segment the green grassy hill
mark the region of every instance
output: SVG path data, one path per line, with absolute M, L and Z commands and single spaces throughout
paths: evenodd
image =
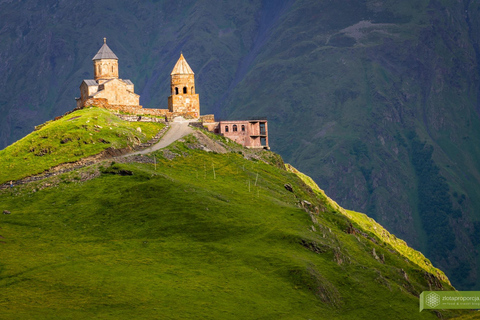
M 480 290 L 480 257 L 470 254 L 480 249 L 480 2 L 471 0 L 340 0 L 330 1 L 296 0 L 207 1 L 187 0 L 176 6 L 167 1 L 84 0 L 3 1 L 0 6 L 0 149 L 32 132 L 33 126 L 73 109 L 82 79 L 92 79 L 92 58 L 107 36 L 109 45 L 119 58 L 120 78 L 132 80 L 145 108 L 166 108 L 170 90 L 169 75 L 182 51 L 195 73 L 196 92 L 200 94 L 202 114 L 215 113 L 218 118 L 241 119 L 259 116 L 268 116 L 271 147 L 287 161 L 313 178 L 341 205 L 367 214 L 422 252 L 445 271 L 456 287 L 466 290 Z
M 418 294 L 425 290 L 453 290 L 442 271 L 434 268 L 428 260 L 364 215 L 344 210 L 326 196 L 311 180 L 290 166 L 284 166 L 281 158 L 270 151 L 247 151 L 225 139 L 208 134 L 230 151 L 223 154 L 203 151 L 195 135 L 188 136 L 165 149 L 147 156 L 105 161 L 61 175 L 0 191 L 0 212 L 7 209 L 10 214 L 0 214 L 0 313 L 2 319 L 347 319 L 438 319 L 431 311 L 418 312 Z M 98 109 L 84 110 L 84 118 L 97 116 Z M 458 312 L 440 311 L 445 318 L 459 316 Z
M 0 185 L 10 180 L 18 180 L 44 171 L 64 163 L 74 162 L 86 157 L 98 154 L 108 148 L 117 149 L 128 148 L 149 141 L 165 125 L 161 123 L 139 122 L 132 123 L 122 120 L 107 110 L 96 108 L 89 108 L 80 110 L 69 114 L 56 121 L 50 121 L 37 127 L 38 130 L 0 151 Z

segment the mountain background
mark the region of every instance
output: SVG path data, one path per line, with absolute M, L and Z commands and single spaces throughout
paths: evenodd
M 271 147 L 287 161 L 312 177 L 326 193 L 344 207 L 366 213 L 413 247 L 422 251 L 438 267 L 443 269 L 458 289 L 480 290 L 480 259 L 478 253 L 480 242 L 480 3 L 468 0 L 338 1 L 291 0 L 213 1 L 22 1 L 0 0 L 0 149 L 33 131 L 34 126 L 74 108 L 81 81 L 93 77 L 91 60 L 107 36 L 107 43 L 119 58 L 120 78 L 132 80 L 145 108 L 166 108 L 169 91 L 169 75 L 181 51 L 195 72 L 202 113 L 215 113 L 217 118 L 239 119 L 257 116 L 268 116 Z

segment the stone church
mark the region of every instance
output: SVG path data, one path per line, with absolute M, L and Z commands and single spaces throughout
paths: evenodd
M 260 148 L 269 149 L 267 119 L 259 119 L 240 121 L 215 121 L 214 115 L 200 115 L 200 107 L 199 96 L 196 92 L 194 75 L 193 71 L 181 53 L 170 75 L 170 95 L 168 99 L 168 109 L 160 109 L 144 108 L 139 104 L 140 96 L 134 92 L 134 84 L 129 79 L 119 79 L 119 71 L 118 58 L 108 46 L 104 37 L 104 43 L 93 59 L 94 79 L 84 79 L 80 86 L 80 98 L 76 98 L 77 104 L 77 109 L 94 106 L 127 113 L 135 115 L 139 115 L 138 119 L 145 115 L 150 115 L 158 117 L 165 117 L 165 121 L 171 121 L 176 117 L 180 116 L 186 119 L 198 119 L 200 124 L 208 130 L 227 137 L 248 148 Z
M 140 95 L 134 93 L 134 84 L 129 80 L 119 79 L 118 57 L 111 50 L 106 43 L 106 38 L 104 38 L 104 44 L 93 58 L 94 74 L 94 79 L 85 79 L 80 86 L 81 97 L 77 99 L 77 107 L 82 107 L 88 99 L 92 98 L 97 99 L 107 99 L 109 105 L 139 106 Z

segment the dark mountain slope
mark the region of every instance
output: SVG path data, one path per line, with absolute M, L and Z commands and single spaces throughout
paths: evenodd
M 267 114 L 271 119 L 272 146 L 289 160 L 306 171 L 343 205 L 364 210 L 416 247 L 421 248 L 449 273 L 454 282 L 462 288 L 473 288 L 477 280 L 478 266 L 475 247 L 478 243 L 478 228 L 480 165 L 480 124 L 477 112 L 478 77 L 475 45 L 470 39 L 475 30 L 471 29 L 465 15 L 464 7 L 445 2 L 356 2 L 343 1 L 329 2 L 297 1 L 292 10 L 284 16 L 264 50 L 258 57 L 256 66 L 238 86 L 225 105 L 236 117 Z M 479 19 L 476 14 L 469 19 Z

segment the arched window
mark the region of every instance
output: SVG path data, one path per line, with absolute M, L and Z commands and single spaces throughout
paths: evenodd
M 236 132 L 237 130 L 237 125 L 233 125 L 233 131 Z
M 175 94 L 178 95 L 179 93 L 178 87 L 175 87 Z
M 246 131 L 245 130 L 245 125 L 242 125 L 241 128 L 242 132 Z
M 225 132 L 229 132 L 229 127 L 227 126 L 225 126 Z
M 193 85 L 191 88 L 191 94 L 195 94 Z
M 187 87 L 184 87 L 183 90 L 183 94 L 187 94 Z
M 113 74 L 114 70 L 114 67 L 113 66 L 111 68 Z

